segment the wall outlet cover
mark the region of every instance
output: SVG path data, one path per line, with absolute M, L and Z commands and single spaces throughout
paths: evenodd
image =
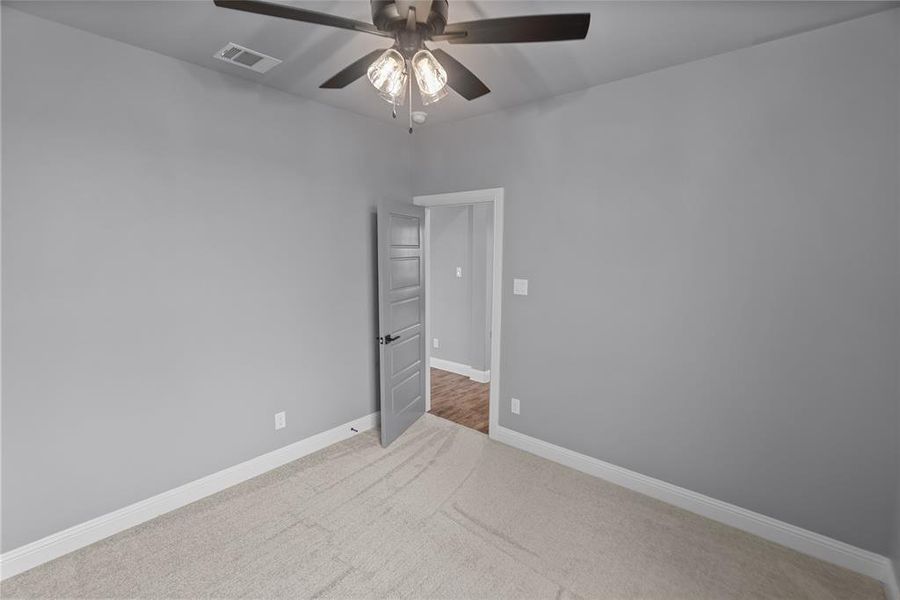
M 528 279 L 513 279 L 513 291 L 514 295 L 528 295 Z

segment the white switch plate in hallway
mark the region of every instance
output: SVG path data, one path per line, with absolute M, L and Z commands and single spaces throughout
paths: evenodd
M 456 270 L 456 276 L 457 278 L 461 278 L 462 276 L 462 269 L 461 267 L 457 267 Z
M 283 429 L 286 425 L 286 412 L 280 412 L 275 414 L 275 430 Z
M 514 295 L 528 295 L 528 279 L 513 279 L 513 291 Z
M 514 414 L 520 414 L 520 403 L 519 399 L 515 398 L 511 398 L 511 412 Z
M 438 338 L 433 338 L 433 348 L 438 349 L 440 348 L 440 343 Z

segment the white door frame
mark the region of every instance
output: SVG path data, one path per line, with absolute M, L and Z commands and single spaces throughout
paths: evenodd
M 493 259 L 491 347 L 489 406 L 489 437 L 494 438 L 498 430 L 501 334 L 502 280 L 503 216 L 504 188 L 492 188 L 479 190 L 419 196 L 413 197 L 413 204 L 426 207 L 425 228 L 425 289 L 426 323 L 425 327 L 426 367 L 426 411 L 431 410 L 431 383 L 430 368 L 432 344 L 431 327 L 431 260 L 430 253 L 431 207 L 465 205 L 489 202 L 493 203 Z

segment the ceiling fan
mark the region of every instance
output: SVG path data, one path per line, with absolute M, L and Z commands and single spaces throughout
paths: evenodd
M 447 23 L 448 0 L 371 0 L 372 24 L 344 17 L 258 0 L 214 0 L 215 6 L 350 30 L 393 39 L 395 44 L 385 50 L 376 50 L 355 61 L 322 84 L 319 88 L 334 89 L 343 88 L 365 75 L 383 98 L 392 104 L 394 118 L 397 109 L 409 96 L 410 112 L 410 133 L 412 133 L 412 84 L 409 72 L 413 73 L 423 104 L 430 104 L 444 97 L 449 86 L 467 100 L 473 100 L 490 92 L 489 88 L 467 68 L 442 49 L 428 50 L 426 41 L 446 41 L 452 44 L 479 44 L 544 42 L 585 39 L 590 23 L 590 13 L 532 15 Z

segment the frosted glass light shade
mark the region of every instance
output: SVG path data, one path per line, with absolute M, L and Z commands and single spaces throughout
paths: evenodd
M 411 62 L 419 89 L 423 104 L 427 105 L 442 99 L 447 93 L 447 75 L 444 69 L 433 55 L 427 50 L 423 49 L 418 51 L 413 57 Z
M 380 96 L 388 102 L 402 104 L 404 99 L 404 91 L 407 83 L 408 77 L 403 56 L 396 50 L 392 48 L 387 50 L 370 65 L 367 71 L 367 76 L 372 85 L 378 90 Z

